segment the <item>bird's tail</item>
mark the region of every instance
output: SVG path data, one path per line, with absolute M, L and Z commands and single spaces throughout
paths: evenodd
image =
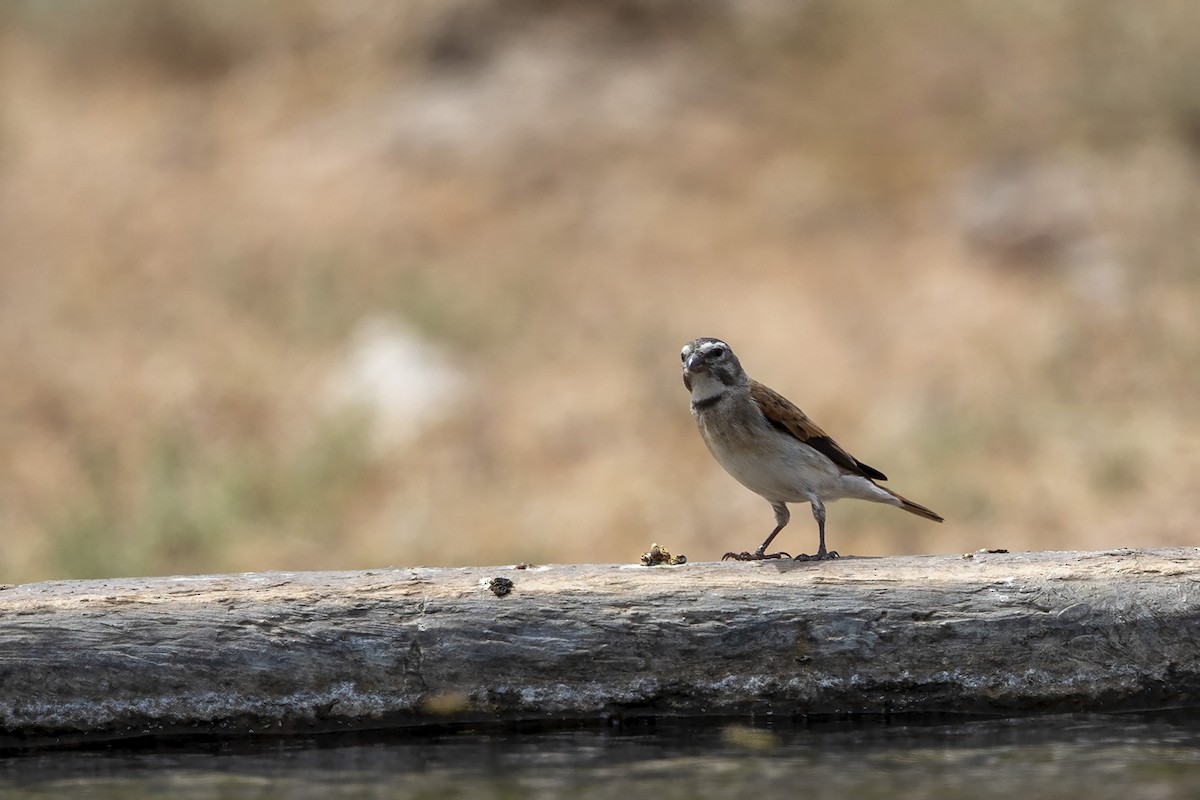
M 939 523 L 944 521 L 944 518 L 935 512 L 928 508 L 912 501 L 884 487 L 879 487 L 891 494 L 899 508 L 914 514 Z

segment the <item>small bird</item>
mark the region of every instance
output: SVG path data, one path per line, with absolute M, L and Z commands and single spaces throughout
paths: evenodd
M 750 560 L 781 558 L 788 553 L 765 553 L 773 540 L 790 521 L 788 503 L 809 502 L 819 528 L 819 547 L 815 555 L 799 554 L 796 561 L 835 559 L 839 553 L 825 549 L 825 502 L 847 497 L 889 504 L 939 523 L 944 519 L 933 511 L 875 483 L 887 479 L 883 473 L 851 456 L 794 404 L 770 388 L 748 377 L 729 345 L 718 339 L 705 337 L 692 340 L 682 347 L 683 384 L 691 393 L 691 410 L 706 446 L 718 462 L 733 478 L 771 503 L 777 525 L 755 552 L 726 553 L 723 559 Z

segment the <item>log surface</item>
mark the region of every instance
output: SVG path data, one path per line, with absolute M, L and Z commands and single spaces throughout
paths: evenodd
M 1200 706 L 1200 548 L 841 559 L 831 562 L 692 563 L 682 566 L 574 565 L 391 569 L 360 572 L 280 573 L 56 582 L 0 587 L 0 748 L 144 735 L 286 733 L 466 722 L 663 715 L 1057 711 Z M 498 576 L 513 581 L 511 593 L 499 597 L 489 587 Z

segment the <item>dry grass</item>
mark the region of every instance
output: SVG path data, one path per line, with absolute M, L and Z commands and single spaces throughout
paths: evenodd
M 753 374 L 793 398 L 855 454 L 892 475 L 894 487 L 946 515 L 941 527 L 880 507 L 841 503 L 830 510 L 830 544 L 846 554 L 1193 543 L 1200 520 L 1200 324 L 1200 85 L 1199 10 L 1177 1 L 1130 9 L 1120 2 L 843 4 L 626 2 L 603 7 L 569 2 L 379 4 L 136 2 L 124 17 L 78 1 L 9 4 L 0 27 L 0 581 L 143 573 L 543 561 L 632 561 L 655 540 L 696 560 L 757 544 L 772 524 L 769 508 L 718 470 L 695 435 L 676 369 L 679 345 L 698 334 L 728 338 Z M 360 323 L 376 316 L 403 320 L 446 349 L 468 377 L 464 399 L 415 438 L 383 449 L 363 420 L 329 417 L 320 398 Z M 813 546 L 812 523 L 800 513 L 780 544 L 797 552 Z

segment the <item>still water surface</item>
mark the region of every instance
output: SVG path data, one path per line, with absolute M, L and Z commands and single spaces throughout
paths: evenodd
M 780 798 L 1073 798 L 1134 800 L 1200 797 L 1200 713 L 1068 715 L 1011 719 L 929 720 L 763 724 L 762 720 L 645 725 L 636 728 L 496 734 L 450 734 L 419 737 L 381 734 L 321 739 L 293 739 L 254 744 L 158 745 L 152 748 L 33 753 L 0 758 L 0 798 L 122 798 L 232 799 L 319 798 L 523 798 L 753 798 L 757 800 Z

